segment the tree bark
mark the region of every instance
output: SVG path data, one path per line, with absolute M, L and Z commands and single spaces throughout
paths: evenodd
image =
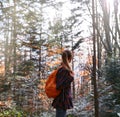
M 16 62 L 17 64 L 16 59 L 16 0 L 14 0 L 14 9 L 13 22 L 14 27 L 13 36 L 13 48 L 14 46 L 13 59 L 14 63 L 13 65 L 13 69 L 14 79 L 16 75 L 15 76 L 16 72 Z
M 95 32 L 95 2 L 96 1 L 92 0 L 92 10 L 93 16 L 92 14 L 93 28 L 93 78 L 94 92 L 94 101 L 95 113 L 95 117 L 99 117 L 99 108 L 98 95 L 97 89 L 96 76 L 96 45 Z

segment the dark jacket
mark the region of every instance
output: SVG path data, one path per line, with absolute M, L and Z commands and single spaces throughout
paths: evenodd
M 61 67 L 58 71 L 56 75 L 57 80 L 56 78 L 57 88 L 59 90 L 61 90 L 61 92 L 53 101 L 52 106 L 55 108 L 59 108 L 63 109 L 67 110 L 65 109 L 69 109 L 73 108 L 72 98 L 71 93 L 71 83 L 74 79 L 70 74 L 68 70 L 63 67 Z

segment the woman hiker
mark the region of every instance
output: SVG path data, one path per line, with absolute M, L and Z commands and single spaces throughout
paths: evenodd
M 74 74 L 71 68 L 70 63 L 71 62 L 73 57 L 72 56 L 72 52 L 68 50 L 64 50 L 62 54 L 62 64 L 58 71 L 56 75 L 56 84 L 57 82 L 56 86 L 58 90 L 61 90 L 61 92 L 53 101 L 52 105 L 55 109 L 56 107 L 56 117 L 66 117 L 66 113 L 67 109 L 69 109 L 73 108 L 72 98 L 71 93 L 71 84 L 74 79 Z

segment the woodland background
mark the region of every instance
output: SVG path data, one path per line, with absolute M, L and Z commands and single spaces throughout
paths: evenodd
M 72 85 L 72 91 L 74 106 L 74 108 L 68 111 L 68 117 L 118 117 L 120 110 L 120 0 L 64 0 L 62 1 L 56 0 L 0 0 L 0 117 L 54 117 L 55 111 L 51 106 L 52 99 L 48 99 L 44 91 L 45 82 L 48 76 L 54 68 L 55 69 L 60 64 L 61 56 L 60 57 L 61 52 L 65 49 L 71 50 L 74 54 L 74 58 L 71 65 L 75 73 L 75 79 Z

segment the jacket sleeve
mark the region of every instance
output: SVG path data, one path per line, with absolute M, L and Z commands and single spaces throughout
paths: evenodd
M 70 75 L 69 71 L 63 68 L 62 67 L 59 71 L 58 69 L 58 73 L 56 75 L 56 79 L 57 77 L 56 82 L 56 88 L 59 89 L 63 89 L 69 86 L 70 86 L 70 85 L 74 78 L 71 76 Z

